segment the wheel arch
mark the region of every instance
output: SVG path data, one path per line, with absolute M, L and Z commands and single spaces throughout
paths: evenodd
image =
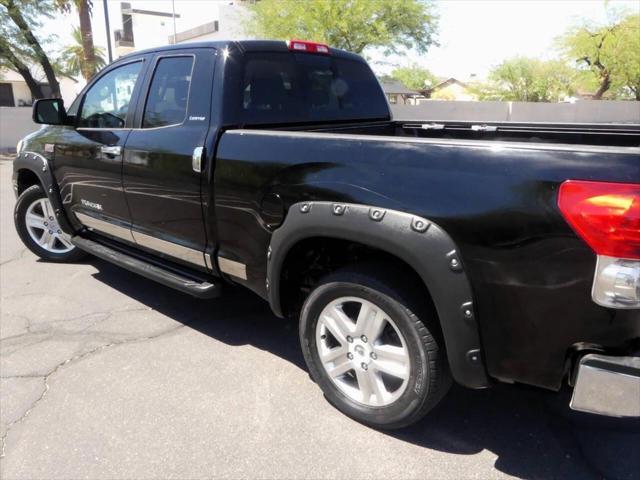
M 50 161 L 44 156 L 35 152 L 25 151 L 18 154 L 14 161 L 14 187 L 18 196 L 28 188 L 36 184 L 41 185 L 53 207 L 59 224 L 63 231 L 71 236 L 76 233 L 68 220 L 64 211 L 58 187 L 51 171 Z
M 36 173 L 32 170 L 27 168 L 22 168 L 17 171 L 17 176 L 16 191 L 18 196 L 22 194 L 26 189 L 32 186 L 37 184 L 42 185 L 40 179 Z
M 478 328 L 473 307 L 472 291 L 455 243 L 443 229 L 429 220 L 403 212 L 364 205 L 326 202 L 301 202 L 291 206 L 284 222 L 273 234 L 268 252 L 267 285 L 269 303 L 276 314 L 282 316 L 282 273 L 289 254 L 298 243 L 311 238 L 332 238 L 360 243 L 398 258 L 415 271 L 422 281 L 437 311 L 444 338 L 452 375 L 458 383 L 473 388 L 482 388 L 489 385 L 483 362 Z

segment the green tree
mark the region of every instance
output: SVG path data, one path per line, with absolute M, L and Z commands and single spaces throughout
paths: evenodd
M 640 15 L 631 15 L 622 21 L 618 33 L 618 38 L 621 46 L 618 49 L 616 73 L 616 82 L 624 88 L 628 88 L 636 100 L 640 101 Z
M 331 46 L 359 53 L 368 47 L 381 48 L 390 53 L 397 53 L 405 49 L 414 49 L 423 54 L 435 42 L 438 20 L 434 4 L 429 0 L 263 0 L 252 6 L 253 14 L 248 26 L 248 32 L 263 38 L 286 39 L 301 39 L 325 43 Z
M 74 28 L 72 35 L 75 43 L 67 46 L 62 50 L 61 60 L 66 72 L 71 75 L 76 76 L 89 70 L 85 65 L 86 59 L 82 37 L 82 34 L 79 28 Z M 106 65 L 103 48 L 98 47 L 94 47 L 93 58 L 94 56 L 94 62 L 90 70 L 94 72 L 98 71 Z
M 78 13 L 80 28 L 79 27 L 83 59 L 79 64 L 81 73 L 85 80 L 89 80 L 101 68 L 96 57 L 96 49 L 94 46 L 91 20 L 92 0 L 55 0 L 55 4 L 59 10 L 65 13 L 69 13 L 75 8 Z M 101 65 L 104 66 L 104 60 Z
M 56 75 L 56 68 L 42 46 L 46 39 L 38 38 L 35 33 L 41 26 L 40 18 L 50 16 L 51 4 L 50 0 L 0 0 L 0 56 L 5 64 L 10 66 L 24 78 L 34 98 L 43 98 L 43 93 L 31 70 L 33 64 L 38 64 L 42 69 L 52 92 L 52 96 L 60 98 L 60 87 Z
M 488 83 L 475 85 L 473 89 L 481 100 L 545 102 L 557 101 L 574 92 L 575 71 L 563 62 L 558 60 L 544 61 L 532 58 L 518 56 L 506 60 L 490 71 Z
M 573 61 L 579 69 L 589 73 L 589 77 L 595 85 L 594 99 L 601 99 L 607 92 L 614 98 L 624 96 L 626 91 L 631 93 L 636 100 L 640 100 L 640 14 L 626 15 L 613 12 L 610 21 L 605 25 L 598 25 L 584 22 L 569 29 L 563 36 L 558 39 L 558 44 L 567 59 Z
M 422 90 L 428 87 L 431 87 L 437 84 L 437 77 L 426 68 L 414 64 L 409 66 L 396 68 L 391 73 L 391 78 L 399 81 L 409 88 L 416 90 Z

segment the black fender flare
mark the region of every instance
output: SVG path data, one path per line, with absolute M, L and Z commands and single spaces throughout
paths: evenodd
M 430 220 L 403 212 L 365 205 L 325 202 L 300 202 L 291 206 L 282 225 L 273 233 L 268 253 L 267 280 L 268 299 L 272 309 L 277 315 L 282 316 L 280 285 L 281 271 L 289 250 L 302 239 L 314 237 L 328 237 L 358 242 L 385 251 L 398 257 L 414 268 L 430 292 L 440 320 L 452 375 L 459 384 L 472 388 L 483 388 L 490 385 L 484 366 L 479 331 L 473 306 L 471 286 L 455 244 L 449 235 L 439 226 Z
M 76 233 L 68 219 L 63 208 L 61 197 L 57 183 L 52 175 L 50 160 L 40 153 L 28 151 L 23 151 L 17 155 L 14 161 L 14 171 L 17 175 L 20 170 L 28 170 L 34 173 L 42 186 L 54 209 L 58 223 L 63 231 L 71 236 Z

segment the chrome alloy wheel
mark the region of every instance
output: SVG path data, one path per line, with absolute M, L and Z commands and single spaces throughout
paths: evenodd
M 393 320 L 380 308 L 370 301 L 356 297 L 342 297 L 331 302 L 324 308 L 319 317 L 316 328 L 316 343 L 320 359 L 330 379 L 343 393 L 356 402 L 372 407 L 384 407 L 396 401 L 404 392 L 407 386 L 410 374 L 410 356 L 405 340 Z
M 30 236 L 40 247 L 49 252 L 62 254 L 73 250 L 75 247 L 70 241 L 68 236 L 60 228 L 55 216 L 54 210 L 48 199 L 44 198 L 39 198 L 31 203 L 28 208 L 25 215 L 25 225 Z

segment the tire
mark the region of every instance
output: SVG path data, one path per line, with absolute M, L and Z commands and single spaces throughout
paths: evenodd
M 435 310 L 423 300 L 425 292 L 417 292 L 414 285 L 404 285 L 407 275 L 389 273 L 393 269 L 386 267 L 365 265 L 358 267 L 342 269 L 323 278 L 307 298 L 301 310 L 299 335 L 305 360 L 312 377 L 320 387 L 328 400 L 339 410 L 355 420 L 375 428 L 390 429 L 405 427 L 419 420 L 443 398 L 452 383 Z M 367 331 L 376 338 L 369 339 L 361 333 Z M 343 330 L 336 318 L 342 319 Z M 361 324 L 360 319 L 370 319 Z M 341 311 L 347 318 L 340 316 Z
M 29 250 L 42 259 L 53 262 L 67 263 L 77 261 L 85 257 L 86 253 L 74 246 L 69 241 L 68 236 L 61 231 L 58 225 L 50 203 L 44 191 L 40 185 L 33 185 L 22 192 L 17 201 L 14 211 L 14 219 L 16 230 L 23 243 Z

